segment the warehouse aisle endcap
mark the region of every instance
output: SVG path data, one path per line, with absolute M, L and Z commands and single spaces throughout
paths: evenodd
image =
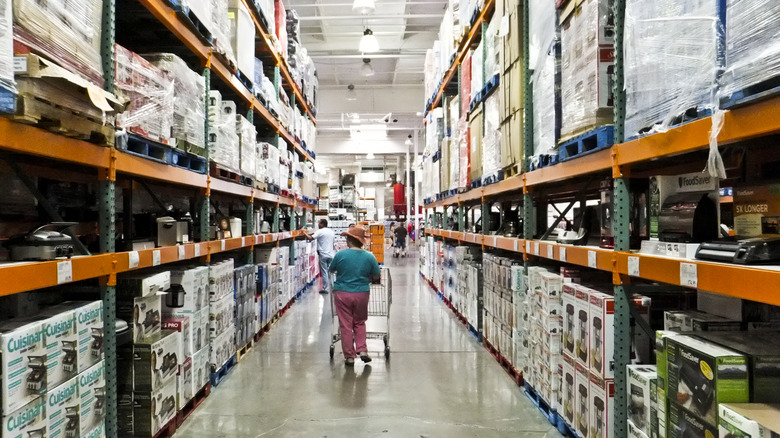
M 333 363 L 329 360 L 328 349 L 332 323 L 329 296 L 309 293 L 286 314 L 175 434 L 177 438 L 254 437 L 527 437 L 560 436 L 550 425 L 483 347 L 453 318 L 448 310 L 419 278 L 417 258 L 390 259 L 394 296 L 391 310 L 392 360 L 386 361 L 381 353 L 381 341 L 368 341 L 374 362 L 366 365 L 359 363 L 352 369 L 344 367 L 339 348 Z

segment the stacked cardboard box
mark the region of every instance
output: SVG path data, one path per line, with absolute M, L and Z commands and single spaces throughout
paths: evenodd
M 518 261 L 514 259 L 487 254 L 483 254 L 484 279 L 483 290 L 484 303 L 483 314 L 483 338 L 501 353 L 506 359 L 515 358 L 513 337 L 514 327 L 514 302 L 515 294 L 512 286 L 513 272 L 513 267 Z
M 238 173 L 240 172 L 240 148 L 239 137 L 236 129 L 237 119 L 236 107 L 235 102 L 231 101 L 223 100 L 221 94 L 215 90 L 209 91 L 209 124 L 210 128 L 208 142 L 210 150 L 210 158 L 212 161 L 228 170 Z
M 560 120 L 559 91 L 556 87 L 556 74 L 559 70 L 560 60 L 560 36 L 556 29 L 556 10 L 553 2 L 535 2 L 530 4 L 529 31 L 531 41 L 529 57 L 529 67 L 533 73 L 530 79 L 533 92 L 533 126 L 534 138 L 532 163 L 535 167 L 555 153 L 560 127 Z
M 497 0 L 496 5 L 496 11 L 490 27 L 496 26 L 495 42 L 496 48 L 496 73 L 500 75 L 500 89 L 496 91 L 499 100 L 500 146 L 500 168 L 505 169 L 522 162 L 524 155 L 524 141 L 522 125 L 524 119 L 523 112 L 525 95 L 522 72 L 523 67 L 522 58 L 523 50 L 522 29 L 522 8 L 521 3 L 511 0 Z M 509 28 L 502 32 L 499 25 L 504 20 Z M 489 38 L 493 37 L 492 33 Z
M 234 278 L 234 263 L 232 258 L 219 262 L 209 265 L 209 285 L 208 289 L 209 299 L 209 330 L 210 360 L 212 371 L 216 371 L 230 359 L 235 353 L 235 317 Z

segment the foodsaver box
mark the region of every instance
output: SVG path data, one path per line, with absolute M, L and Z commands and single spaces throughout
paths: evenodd
M 763 404 L 759 403 L 737 404 L 730 404 L 719 404 L 719 430 L 720 438 L 776 438 L 780 437 L 780 405 L 776 404 Z
M 655 366 L 651 365 L 627 365 L 627 372 L 628 383 L 627 387 L 628 407 L 628 420 L 644 434 L 649 436 L 651 428 L 651 398 L 657 391 L 657 371 Z

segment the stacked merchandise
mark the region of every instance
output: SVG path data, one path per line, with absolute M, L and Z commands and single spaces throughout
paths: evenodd
M 483 329 L 483 338 L 506 358 L 510 360 L 515 357 L 512 337 L 514 329 L 514 293 L 512 289 L 513 266 L 518 260 L 485 253 L 483 257 L 484 277 L 483 294 L 484 298 Z
M 279 256 L 280 276 L 281 283 L 279 286 L 278 311 L 282 310 L 294 298 L 296 291 L 294 289 L 295 285 L 293 279 L 295 277 L 294 266 L 291 266 L 290 261 L 290 247 L 285 246 L 283 247 L 279 247 L 278 252 Z
M 182 332 L 162 329 L 162 295 L 167 299 L 174 296 L 171 286 L 171 275 L 168 270 L 154 274 L 133 274 L 120 277 L 117 286 L 117 316 L 127 321 L 131 329 L 132 343 L 119 349 L 117 365 L 119 435 L 124 436 L 153 436 L 175 417 L 177 410 L 178 388 L 178 377 L 183 358 Z
M 483 108 L 484 129 L 482 143 L 482 179 L 494 176 L 504 167 L 504 163 L 510 165 L 514 163 L 512 157 L 502 157 L 501 133 L 500 128 L 503 121 L 504 108 L 502 103 L 503 95 L 501 90 L 495 90 L 491 95 L 484 99 Z M 482 44 L 484 44 L 482 81 L 477 91 L 484 89 L 485 84 L 500 77 L 503 62 L 499 59 L 501 52 L 499 45 L 498 26 L 502 16 L 495 16 L 490 22 L 486 29 Z M 503 90 L 511 84 L 498 84 Z M 472 87 L 477 84 L 473 82 L 475 75 L 472 75 Z M 514 94 L 520 95 L 515 88 Z
M 13 38 L 12 15 L 11 2 L 5 2 L 0 9 L 0 96 L 4 95 L 6 91 L 14 91 L 14 86 L 13 46 Z M 0 100 L 0 109 L 7 111 L 5 100 Z
M 140 135 L 161 143 L 168 144 L 174 120 L 174 101 L 175 92 L 174 83 L 166 73 L 140 56 L 116 44 L 115 49 L 115 91 L 118 97 L 129 102 L 127 110 L 116 118 L 118 127 L 128 132 Z
M 229 171 L 240 173 L 240 160 L 239 137 L 236 128 L 237 120 L 236 115 L 236 104 L 232 101 L 223 101 L 220 93 L 214 89 L 209 92 L 209 134 L 208 145 L 210 152 L 210 160 Z
M 771 82 L 766 83 L 780 74 L 780 49 L 776 43 L 777 37 L 777 29 L 775 25 L 780 14 L 780 3 L 757 0 L 728 0 L 726 9 L 727 13 L 726 24 L 727 22 L 725 48 L 726 68 L 721 80 L 722 86 L 720 93 L 723 98 L 728 99 L 743 90 L 759 85 L 759 89 L 772 88 Z
M 274 16 L 276 36 L 277 40 L 276 44 L 278 44 L 277 51 L 284 60 L 288 59 L 288 47 L 287 20 L 286 8 L 281 0 L 275 0 L 275 7 Z
M 260 316 L 258 325 L 262 328 L 266 326 L 277 313 L 281 307 L 279 303 L 282 280 L 282 272 L 280 263 L 279 248 L 274 246 L 273 248 L 259 248 L 255 250 L 255 258 L 258 263 L 257 277 L 258 293 L 257 303 L 258 307 L 258 312 Z
M 174 303 L 173 298 L 164 300 L 162 308 L 162 327 L 166 330 L 171 330 L 179 332 L 182 340 L 182 353 L 178 378 L 177 410 L 183 409 L 192 398 L 208 383 L 210 373 L 208 336 L 209 326 L 209 302 L 208 298 L 209 268 L 204 266 L 173 269 L 170 274 L 171 291 L 179 291 L 184 293 L 183 298 Z
M 612 11 L 612 0 L 584 0 L 569 17 L 562 17 L 563 22 L 561 33 L 562 54 L 561 69 L 562 73 L 561 92 L 562 117 L 561 134 L 562 138 L 570 138 L 601 125 L 611 124 L 613 120 L 613 107 L 612 78 L 614 67 L 614 21 Z
M 261 14 L 264 23 L 270 34 L 275 35 L 275 27 L 274 14 L 275 2 L 272 0 L 253 0 L 252 4 L 256 6 Z
M 279 172 L 279 183 L 281 190 L 289 190 L 291 187 L 291 171 L 292 167 L 291 152 L 279 146 L 280 158 L 278 166 Z
M 439 71 L 438 73 L 437 55 L 434 51 L 434 49 L 428 49 L 426 52 L 426 56 L 424 66 L 424 80 L 425 94 L 426 98 L 432 97 L 438 91 Z
M 98 0 L 76 0 L 65 5 L 58 2 L 40 2 L 29 0 L 19 0 L 12 2 L 4 2 L 3 7 L 9 3 L 13 3 L 14 39 L 66 68 L 79 74 L 100 87 L 104 84 L 101 52 L 102 32 L 103 2 Z
M 234 309 L 235 305 L 234 292 L 234 263 L 232 258 L 221 262 L 213 263 L 209 266 L 209 285 L 208 289 L 209 299 L 209 328 L 210 362 L 212 372 L 218 370 L 234 355 L 236 350 L 235 341 L 235 316 Z
M 478 332 L 482 332 L 483 325 L 482 316 L 483 288 L 481 287 L 483 283 L 483 273 L 482 266 L 479 260 L 479 251 L 469 249 L 465 255 L 462 264 L 462 268 L 458 272 L 458 299 L 459 305 L 458 310 L 466 319 L 471 328 Z
M 257 160 L 264 162 L 266 171 L 264 175 L 264 181 L 268 184 L 272 184 L 276 186 L 280 186 L 279 164 L 280 158 L 280 153 L 278 148 L 269 143 L 261 142 L 262 148 L 262 160 Z
M 256 173 L 256 151 L 257 145 L 256 136 L 256 129 L 254 125 L 241 115 L 236 115 L 236 129 L 239 139 L 239 151 L 240 169 L 242 174 L 251 178 L 255 177 Z
M 247 345 L 258 331 L 256 314 L 255 297 L 256 273 L 257 267 L 254 265 L 246 265 L 241 267 L 236 268 L 234 272 L 235 320 L 235 348 L 240 349 Z
M 707 115 L 717 108 L 716 94 L 717 80 L 723 62 L 721 37 L 724 31 L 720 15 L 722 9 L 721 0 L 700 0 L 684 2 L 665 0 L 650 2 L 633 0 L 626 3 L 626 35 L 632 35 L 626 39 L 625 52 L 626 116 L 626 132 L 628 137 L 653 132 L 664 132 L 673 124 Z M 750 30 L 754 30 L 755 20 L 751 20 Z
M 156 54 L 144 55 L 144 58 L 157 67 L 173 80 L 174 86 L 173 121 L 171 133 L 171 145 L 184 149 L 186 145 L 177 144 L 184 141 L 187 145 L 195 146 L 199 149 L 205 148 L 205 103 L 204 99 L 205 93 L 205 82 L 203 77 L 190 69 L 184 61 L 174 54 Z
M 205 27 L 211 35 L 212 45 L 214 52 L 227 60 L 229 64 L 235 65 L 236 61 L 233 48 L 231 45 L 231 22 L 228 16 L 228 0 L 176 0 L 180 8 L 194 14 Z
M 522 162 L 524 151 L 524 139 L 522 126 L 523 120 L 524 95 L 523 88 L 523 66 L 522 59 L 523 47 L 521 36 L 522 9 L 519 2 L 507 0 L 496 2 L 497 9 L 490 24 L 488 38 L 493 41 L 496 60 L 494 70 L 496 74 L 500 74 L 500 89 L 494 92 L 499 95 L 500 105 L 500 168 L 506 169 Z M 498 28 L 505 16 L 505 22 L 508 28 L 503 34 Z
M 251 90 L 252 89 L 251 82 L 255 76 L 255 34 L 256 28 L 250 12 L 245 3 L 239 0 L 230 0 L 228 11 L 228 18 L 230 22 L 230 39 L 232 48 L 236 58 L 236 67 Z
M 530 18 L 529 67 L 533 72 L 531 79 L 531 84 L 533 92 L 533 127 L 534 137 L 532 166 L 537 167 L 547 160 L 549 156 L 554 154 L 556 145 L 560 120 L 560 111 L 556 104 L 558 94 L 556 88 L 556 73 L 559 67 L 558 51 L 560 47 L 559 36 L 556 31 L 556 12 L 553 2 L 540 0 L 530 3 Z

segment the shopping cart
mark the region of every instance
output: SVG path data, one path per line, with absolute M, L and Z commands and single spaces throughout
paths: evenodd
M 384 353 L 387 360 L 390 356 L 390 334 L 389 327 L 390 309 L 392 301 L 392 282 L 389 268 L 382 266 L 379 284 L 371 284 L 368 308 L 368 319 L 366 322 L 366 336 L 367 340 L 382 340 L 384 344 Z M 340 327 L 334 301 L 333 293 L 330 298 L 333 322 L 332 341 L 329 351 L 330 358 L 333 359 L 335 352 L 335 346 L 341 339 Z M 335 274 L 331 273 L 331 283 Z

